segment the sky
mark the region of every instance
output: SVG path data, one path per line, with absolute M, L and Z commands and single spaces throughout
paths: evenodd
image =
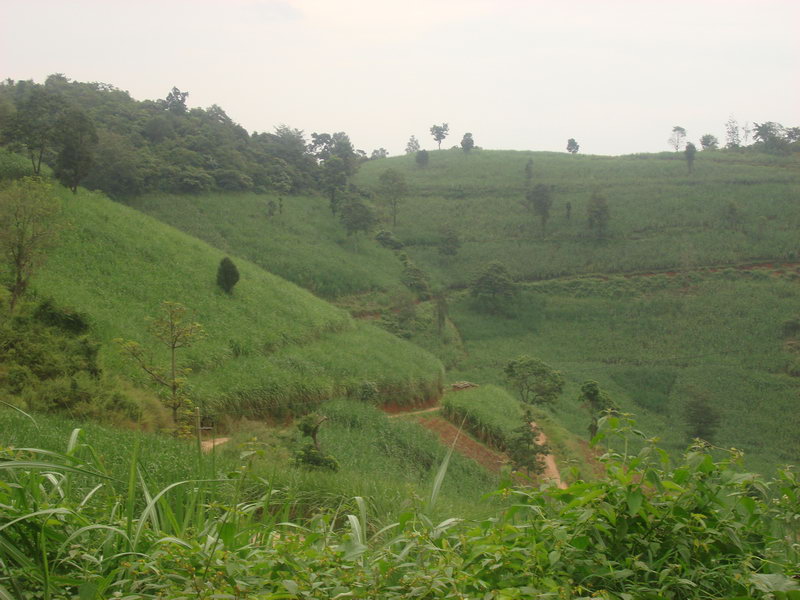
M 281 123 L 310 133 L 346 131 L 356 147 L 368 152 L 383 146 L 393 155 L 402 153 L 411 134 L 428 150 L 437 147 L 428 130 L 433 124 L 449 123 L 450 133 L 442 147 L 457 145 L 465 132 L 471 132 L 477 145 L 489 149 L 565 151 L 568 138 L 576 138 L 582 153 L 605 154 L 664 151 L 673 126 L 685 127 L 690 142 L 709 132 L 724 141 L 724 124 L 732 115 L 741 123 L 771 121 L 800 127 L 800 0 L 186 0 L 0 0 L 0 78 L 43 80 L 51 73 L 62 73 L 72 80 L 111 83 L 139 100 L 164 98 L 173 86 L 189 92 L 188 107 L 219 105 L 248 131 L 271 131 Z

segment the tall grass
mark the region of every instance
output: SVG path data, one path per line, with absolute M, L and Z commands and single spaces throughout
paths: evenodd
M 515 430 L 524 424 L 524 415 L 520 401 L 503 388 L 493 385 L 484 385 L 479 387 L 450 393 L 445 396 L 442 403 L 444 415 L 454 423 L 464 422 L 466 428 L 482 441 L 501 451 L 505 450 Z
M 523 353 L 543 358 L 567 376 L 565 392 L 552 408 L 554 416 L 578 436 L 585 436 L 590 417 L 578 400 L 580 384 L 587 379 L 597 380 L 625 411 L 636 414 L 644 429 L 660 436 L 666 448 L 678 452 L 687 444 L 686 405 L 691 398 L 703 397 L 722 417 L 714 442 L 724 446 L 742 448 L 749 466 L 767 473 L 784 464 L 800 462 L 796 433 L 800 424 L 795 406 L 800 381 L 788 373 L 794 356 L 785 349 L 780 325 L 797 313 L 798 289 L 793 280 L 745 273 L 720 272 L 682 277 L 661 276 L 648 278 L 543 282 L 522 290 L 511 316 L 488 315 L 476 312 L 467 298 L 452 303 L 451 315 L 464 337 L 469 357 L 448 375 L 452 379 L 467 379 L 481 383 L 503 384 L 502 369 L 506 362 Z
M 146 317 L 157 315 L 162 300 L 178 301 L 187 306 L 209 335 L 179 356 L 193 370 L 190 379 L 196 399 L 209 408 L 219 406 L 238 409 L 241 414 L 280 416 L 300 412 L 307 406 L 348 391 L 364 381 L 372 381 L 394 401 L 410 403 L 437 395 L 441 377 L 441 366 L 435 358 L 378 329 L 354 322 L 345 312 L 249 262 L 236 258 L 242 279 L 230 295 L 223 292 L 215 285 L 215 272 L 223 253 L 134 210 L 112 202 L 100 195 L 82 191 L 75 197 L 64 192 L 64 209 L 72 222 L 34 279 L 35 292 L 90 316 L 93 335 L 105 342 L 100 355 L 106 368 L 133 376 L 139 375 L 110 341 L 115 338 L 134 339 L 153 351 L 154 361 L 167 361 L 166 349 L 148 335 Z
M 407 509 L 394 521 L 378 527 L 364 498 L 307 519 L 290 521 L 290 502 L 274 498 L 272 485 L 254 475 L 247 463 L 226 481 L 232 490 L 231 501 L 221 501 L 211 493 L 215 479 L 202 477 L 174 482 L 158 490 L 137 475 L 139 445 L 132 448 L 122 494 L 109 485 L 97 453 L 74 433 L 61 451 L 0 449 L 0 595 L 9 598 L 199 598 L 406 598 L 412 595 L 429 598 L 592 597 L 614 599 L 655 596 L 697 600 L 714 597 L 746 597 L 755 600 L 794 600 L 800 588 L 792 578 L 798 564 L 796 515 L 800 509 L 800 486 L 794 473 L 784 470 L 774 482 L 736 470 L 735 455 L 717 461 L 708 449 L 693 448 L 675 464 L 649 444 L 637 455 L 609 455 L 604 458 L 608 477 L 592 483 L 580 482 L 563 490 L 504 489 L 500 495 L 513 498 L 513 505 L 492 518 L 466 522 L 455 513 L 444 519 L 431 517 L 438 488 L 450 467 L 448 454 L 432 483 L 428 506 Z M 632 424 L 614 419 L 603 424 L 603 435 L 616 436 L 630 430 Z M 246 484 L 262 483 L 259 494 L 245 498 Z M 76 476 L 96 484 L 87 492 L 74 485 Z M 188 491 L 179 498 L 173 493 L 181 487 Z

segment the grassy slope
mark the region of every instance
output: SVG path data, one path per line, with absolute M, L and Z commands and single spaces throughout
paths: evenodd
M 800 171 L 796 157 L 700 152 L 690 177 L 681 156 L 669 153 L 614 158 L 550 153 L 483 151 L 467 156 L 459 151 L 433 152 L 429 168 L 419 170 L 410 156 L 364 163 L 355 181 L 365 189 L 374 189 L 379 175 L 390 166 L 406 174 L 411 191 L 401 206 L 396 232 L 415 261 L 440 282 L 461 286 L 483 262 L 499 258 L 518 276 L 531 279 L 567 274 L 684 269 L 709 264 L 797 259 L 796 231 L 800 220 Z M 449 377 L 499 383 L 502 363 L 522 351 L 534 354 L 563 369 L 571 380 L 558 416 L 577 435 L 585 435 L 585 416 L 574 400 L 581 380 L 597 378 L 627 409 L 637 413 L 648 431 L 664 436 L 673 449 L 685 444 L 681 414 L 688 397 L 707 394 L 724 412 L 719 443 L 746 447 L 759 467 L 797 459 L 797 450 L 784 436 L 793 420 L 784 418 L 796 384 L 780 373 L 779 359 L 762 360 L 765 344 L 775 353 L 775 326 L 793 315 L 791 296 L 775 304 L 774 297 L 791 293 L 792 285 L 757 283 L 751 288 L 734 287 L 724 293 L 734 304 L 714 300 L 718 282 L 707 285 L 680 320 L 674 319 L 674 292 L 657 296 L 644 313 L 632 294 L 616 299 L 614 285 L 591 292 L 596 298 L 553 293 L 546 302 L 545 320 L 537 315 L 538 300 L 514 319 L 488 319 L 457 303 L 450 312 L 469 355 L 465 360 L 459 345 L 436 343 L 428 305 L 417 307 L 419 332 L 410 338 L 440 355 L 453 369 Z M 397 268 L 390 254 L 365 242 L 356 253 L 321 199 L 287 199 L 284 215 L 271 219 L 261 216 L 266 199 L 232 195 L 192 199 L 146 199 L 141 206 L 156 215 L 207 238 L 219 246 L 266 260 L 268 244 L 305 245 L 313 238 L 317 252 L 301 251 L 284 267 L 294 280 L 302 283 L 308 272 L 327 273 L 327 257 L 337 257 L 336 277 L 345 282 L 334 294 L 375 287 L 392 288 L 397 272 L 375 263 L 376 256 Z M 542 235 L 537 218 L 523 210 L 524 168 L 530 158 L 534 165 L 533 182 L 555 185 L 554 202 L 546 235 Z M 590 236 L 586 223 L 586 203 L 595 190 L 608 197 L 612 215 L 608 239 L 599 242 Z M 740 350 L 736 360 L 688 359 L 676 367 L 669 360 L 696 346 L 697 335 L 712 352 L 726 351 L 728 344 Z M 440 257 L 435 246 L 446 223 L 459 232 L 463 245 L 456 257 Z M 732 228 L 722 216 L 731 201 L 739 208 L 743 223 Z M 745 427 L 738 415 L 755 404 L 767 405 Z M 356 282 L 367 265 L 375 283 Z M 565 219 L 566 202 L 572 204 L 572 219 Z M 780 422 L 778 437 L 772 436 L 772 422 Z M 347 299 L 348 307 L 358 311 L 358 300 Z M 379 306 L 369 296 L 364 308 Z M 610 320 L 621 323 L 614 331 L 607 326 Z M 649 348 L 646 360 L 639 359 L 643 348 Z M 768 320 L 748 316 L 771 313 Z
M 796 233 L 800 220 L 800 205 L 795 201 L 800 191 L 800 162 L 797 157 L 699 153 L 691 177 L 681 156 L 671 153 L 617 157 L 608 157 L 526 152 L 484 151 L 465 156 L 461 151 L 432 152 L 429 168 L 419 170 L 410 156 L 365 163 L 357 176 L 357 184 L 373 189 L 381 172 L 391 167 L 405 174 L 411 191 L 401 208 L 396 232 L 418 264 L 451 285 L 467 282 L 477 265 L 491 259 L 503 261 L 514 274 L 528 279 L 575 273 L 637 271 L 756 260 L 793 259 L 797 257 Z M 546 235 L 542 235 L 538 217 L 527 212 L 521 204 L 525 187 L 524 169 L 529 158 L 533 160 L 533 182 L 556 186 Z M 586 222 L 586 205 L 594 190 L 608 198 L 611 216 L 608 241 L 598 243 L 590 237 Z M 462 248 L 455 258 L 442 258 L 435 247 L 443 224 L 450 224 L 461 236 Z M 744 219 L 743 231 L 728 228 L 722 216 L 729 202 L 736 203 Z M 573 206 L 571 220 L 564 218 L 567 201 Z
M 372 243 L 356 243 L 346 235 L 338 220 L 331 215 L 327 201 L 318 197 L 285 197 L 283 213 L 268 217 L 267 207 L 270 197 L 253 194 L 212 194 L 203 196 L 181 196 L 153 195 L 131 201 L 133 206 L 225 251 L 248 259 L 274 273 L 325 297 L 335 297 L 369 290 L 397 287 L 402 267 L 391 252 Z
M 316 401 L 345 393 L 368 380 L 394 395 L 386 401 L 408 402 L 436 393 L 442 366 L 432 356 L 373 327 L 354 322 L 346 313 L 244 260 L 236 259 L 242 278 L 230 297 L 215 285 L 215 274 L 222 252 L 136 211 L 109 201 L 101 195 L 82 192 L 74 197 L 65 192 L 64 205 L 73 225 L 61 237 L 61 241 L 35 279 L 34 287 L 41 296 L 53 296 L 58 302 L 90 314 L 97 337 L 106 342 L 117 337 L 130 338 L 154 346 L 147 334 L 146 316 L 157 314 L 162 300 L 179 301 L 192 309 L 209 334 L 206 339 L 183 354 L 196 373 L 191 380 L 199 397 L 213 403 L 223 399 L 227 408 L 235 411 L 243 399 L 251 409 L 269 405 L 280 412 L 288 402 Z M 112 369 L 132 370 L 112 344 L 104 345 L 104 360 Z
M 662 276 L 647 278 L 576 282 L 545 282 L 529 286 L 520 296 L 512 318 L 476 313 L 467 298 L 456 301 L 450 312 L 465 339 L 469 357 L 449 376 L 502 384 L 502 364 L 523 353 L 539 357 L 564 373 L 569 384 L 554 408 L 554 415 L 575 433 L 584 437 L 589 418 L 577 399 L 581 382 L 595 378 L 625 410 L 636 414 L 643 431 L 661 436 L 666 447 L 677 451 L 688 444 L 684 416 L 686 401 L 697 396 L 704 398 L 722 415 L 716 444 L 744 449 L 750 467 L 765 471 L 786 463 L 800 463 L 800 447 L 797 440 L 800 417 L 796 409 L 800 381 L 784 372 L 791 359 L 779 334 L 782 323 L 797 312 L 800 290 L 795 280 L 744 274 L 720 273 L 686 278 Z

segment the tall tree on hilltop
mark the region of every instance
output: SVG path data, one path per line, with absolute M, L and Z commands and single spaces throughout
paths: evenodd
M 413 154 L 417 153 L 420 149 L 420 144 L 416 137 L 412 135 L 409 140 L 406 147 L 405 152 L 407 154 Z
M 678 126 L 674 126 L 672 130 L 672 134 L 668 140 L 668 143 L 674 148 L 676 152 L 680 151 L 681 147 L 682 147 L 687 134 L 685 128 Z
M 706 134 L 701 137 L 700 141 L 703 151 L 710 150 L 716 150 L 719 145 L 719 141 L 714 135 L 710 134 Z
M 569 138 L 567 144 L 567 148 L 566 148 L 568 152 L 574 155 L 575 154 L 579 151 L 580 147 L 579 145 L 574 138 Z
M 473 149 L 475 145 L 472 133 L 465 133 L 461 141 L 461 145 L 462 149 L 465 153 L 469 153 Z
M 726 132 L 726 148 L 731 149 L 735 149 L 741 147 L 741 141 L 738 122 L 732 115 L 725 124 Z
M 449 133 L 449 126 L 446 122 L 441 125 L 434 124 L 430 129 L 431 134 L 438 145 L 438 149 L 441 149 L 441 142 L 446 138 Z
M 166 97 L 164 102 L 164 106 L 169 112 L 181 115 L 187 113 L 186 100 L 189 95 L 189 92 L 183 92 L 176 87 L 173 87 Z

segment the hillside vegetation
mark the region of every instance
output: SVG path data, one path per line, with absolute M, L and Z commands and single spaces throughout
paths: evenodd
M 190 381 L 194 398 L 211 411 L 223 408 L 225 413 L 242 416 L 279 416 L 305 412 L 321 401 L 338 396 L 357 396 L 364 385 L 375 385 L 381 401 L 403 404 L 422 401 L 437 396 L 442 375 L 439 361 L 415 347 L 369 325 L 356 322 L 346 314 L 297 287 L 237 257 L 242 280 L 229 295 L 215 285 L 215 273 L 223 253 L 137 212 L 108 200 L 100 195 L 83 192 L 63 199 L 65 211 L 72 224 L 62 236 L 33 282 L 38 294 L 90 316 L 93 331 L 103 344 L 102 359 L 109 369 L 135 374 L 133 368 L 111 342 L 114 338 L 134 339 L 152 350 L 161 362 L 167 359 L 166 350 L 148 336 L 146 316 L 158 316 L 162 300 L 177 301 L 188 307 L 207 332 L 206 338 L 184 351 L 182 358 L 192 369 Z

